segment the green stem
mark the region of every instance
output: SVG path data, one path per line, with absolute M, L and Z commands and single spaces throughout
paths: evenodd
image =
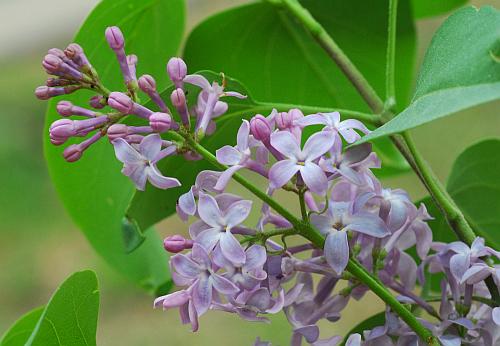
M 306 222 L 309 222 L 309 218 L 306 207 L 304 196 L 304 191 L 300 191 L 298 196 L 299 198 L 302 220 Z
M 395 90 L 395 60 L 396 40 L 397 18 L 397 12 L 398 0 L 389 0 L 388 29 L 388 40 L 386 60 L 386 107 L 389 109 L 393 107 L 396 103 Z
M 309 11 L 305 8 L 296 0 L 267 0 L 269 3 L 278 7 L 283 7 L 299 21 L 322 47 L 352 83 L 362 97 L 374 113 L 379 113 L 383 110 L 384 106 L 381 99 L 370 84 L 337 44 L 318 21 L 316 21 Z
M 382 299 L 388 305 L 424 340 L 430 345 L 440 345 L 429 329 L 420 324 L 420 323 L 410 311 L 397 301 L 378 279 L 373 277 L 369 272 L 354 260 L 350 259 L 347 266 L 347 270 Z M 269 196 L 239 174 L 234 174 L 233 178 L 244 187 L 289 221 L 293 225 L 295 230 L 305 238 L 309 240 L 319 248 L 324 248 L 324 237 L 312 225 L 297 218 L 290 212 Z M 184 137 L 178 133 L 170 132 L 172 138 L 182 141 L 185 140 L 188 145 L 199 154 L 208 162 L 217 168 L 224 170 L 228 168 L 224 165 L 220 164 L 212 153 L 188 136 Z

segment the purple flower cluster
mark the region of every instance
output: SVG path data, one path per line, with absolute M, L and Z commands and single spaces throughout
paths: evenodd
M 437 336 L 443 345 L 498 345 L 500 341 L 500 310 L 492 301 L 483 279 L 490 278 L 500 287 L 500 268 L 494 261 L 500 254 L 478 237 L 470 247 L 460 241 L 447 244 L 434 242 L 427 222 L 431 217 L 423 204 L 417 208 L 404 190 L 384 188 L 372 171 L 382 164 L 370 144 L 349 146 L 370 131 L 359 120 L 341 120 L 339 112 L 304 115 L 298 108 L 284 112 L 273 111 L 267 117 L 259 114 L 241 122 L 235 146 L 227 145 L 216 151 L 216 161 L 225 168 L 222 172 L 201 171 L 188 192 L 180 196 L 176 211 L 182 220 L 189 222 L 189 240 L 178 234 L 164 239 L 164 248 L 174 254 L 170 260 L 172 278 L 181 290 L 155 299 L 154 305 L 165 309 L 178 308 L 182 322 L 191 324 L 193 332 L 199 329 L 199 318 L 209 310 L 220 310 L 250 321 L 269 321 L 265 316 L 283 311 L 290 324 L 292 332 L 291 344 L 297 346 L 305 342 L 317 346 L 338 345 L 343 339 L 337 335 L 320 336 L 318 323 L 322 321 L 337 322 L 351 299 L 360 300 L 369 288 L 346 270 L 350 260 L 355 261 L 385 286 L 398 294 L 397 299 L 418 314 L 420 322 Z M 88 88 L 97 93 L 89 102 L 91 109 L 60 100 L 56 110 L 63 118 L 50 125 L 50 142 L 60 146 L 74 137 L 89 137 L 80 143 L 67 146 L 63 155 L 68 162 L 78 161 L 86 149 L 105 135 L 114 146 L 116 156 L 123 164 L 122 172 L 131 179 L 139 190 L 144 190 L 148 181 L 156 187 L 164 189 L 180 186 L 178 179 L 162 176 L 157 162 L 172 155 L 182 155 L 188 161 L 202 158 L 192 144 L 215 131 L 215 119 L 229 109 L 222 97 L 246 97 L 236 92 L 225 91 L 225 82 L 209 81 L 200 74 L 187 74 L 187 66 L 181 58 L 171 58 L 165 69 L 174 86 L 169 91 L 170 100 L 163 100 L 152 75 L 136 76 L 137 56 L 125 53 L 124 36 L 117 27 L 106 28 L 106 41 L 115 53 L 123 76 L 125 91 L 110 91 L 105 88 L 79 45 L 71 43 L 65 50 L 51 49 L 43 62 L 43 67 L 52 77 L 34 92 L 41 100 Z M 324 238 L 324 247 L 320 248 L 298 236 L 304 235 L 300 227 L 276 212 L 266 203 L 260 205 L 260 216 L 253 226 L 248 225 L 253 202 L 226 191 L 230 180 L 242 170 L 253 172 L 265 179 L 268 199 L 281 189 L 296 198 L 302 224 L 314 227 Z M 418 345 L 426 343 L 387 306 L 384 324 L 348 337 L 345 345 Z M 415 294 L 417 286 L 426 287 L 427 273 L 442 275 L 440 297 Z M 198 89 L 193 106 L 188 104 L 186 94 L 188 83 Z M 141 126 L 131 126 L 123 122 L 128 115 L 134 115 L 146 123 Z M 139 102 L 138 91 L 147 95 L 154 105 L 152 110 Z M 168 131 L 172 137 L 185 140 L 166 140 L 160 136 Z M 254 345 L 270 345 L 258 338 Z M 71 116 L 85 117 L 83 120 L 70 120 Z
M 193 126 L 198 139 L 215 131 L 214 119 L 227 111 L 229 105 L 219 99 L 227 96 L 241 98 L 247 97 L 239 93 L 224 90 L 225 83 L 209 82 L 204 76 L 196 74 L 188 75 L 186 65 L 182 59 L 175 57 L 169 60 L 166 67 L 167 74 L 175 87 L 170 94 L 170 102 L 175 112 L 171 111 L 157 88 L 155 79 L 151 75 L 136 76 L 137 55 L 125 54 L 125 41 L 122 33 L 118 27 L 108 27 L 105 32 L 106 39 L 117 58 L 126 88 L 125 92 L 115 91 L 111 92 L 103 86 L 96 71 L 91 65 L 82 48 L 76 43 L 70 44 L 64 51 L 54 48 L 49 50 L 42 63 L 47 73 L 52 76 L 46 82 L 46 86 L 39 86 L 34 93 L 40 99 L 45 100 L 53 97 L 71 93 L 80 89 L 88 89 L 98 93 L 89 100 L 90 109 L 75 105 L 68 101 L 61 101 L 57 104 L 56 111 L 65 118 L 53 122 L 49 130 L 51 144 L 62 145 L 72 138 L 93 135 L 78 144 L 72 144 L 66 147 L 63 154 L 66 161 L 71 162 L 79 160 L 86 149 L 106 135 L 115 148 L 116 156 L 124 165 L 122 172 L 131 179 L 139 190 L 144 190 L 147 180 L 157 188 L 166 189 L 179 186 L 180 182 L 174 178 L 164 177 L 157 167 L 157 162 L 166 157 L 177 154 L 183 154 L 187 160 L 195 160 L 200 158 L 197 154 L 188 150 L 180 150 L 175 143 L 161 139 L 160 135 L 170 130 L 189 132 Z M 201 88 L 195 105 L 189 106 L 186 98 L 185 83 Z M 133 115 L 148 122 L 142 126 L 129 126 L 122 122 L 127 115 Z M 138 94 L 139 90 L 149 97 L 158 109 L 151 109 L 142 105 L 139 101 Z M 71 120 L 72 116 L 84 117 L 84 120 Z

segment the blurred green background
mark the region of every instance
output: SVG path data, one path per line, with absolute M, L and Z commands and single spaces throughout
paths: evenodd
M 251 344 L 257 335 L 278 345 L 288 344 L 289 329 L 283 316 L 276 316 L 270 325 L 247 323 L 217 311 L 202 317 L 200 331 L 194 334 L 186 327 L 180 325 L 176 311 L 164 312 L 152 309 L 152 299 L 114 272 L 92 250 L 81 233 L 74 226 L 60 203 L 49 178 L 42 153 L 42 133 L 45 103 L 34 98 L 33 91 L 36 86 L 43 84 L 45 76 L 40 64 L 47 49 L 51 47 L 65 47 L 82 21 L 97 1 L 31 0 L 1 0 L 0 5 L 0 117 L 1 125 L 0 156 L 0 334 L 23 313 L 46 302 L 59 283 L 74 271 L 89 268 L 97 272 L 101 289 L 101 307 L 98 329 L 98 344 L 103 345 L 217 345 Z M 483 137 L 500 137 L 499 102 L 477 107 L 422 127 L 413 131 L 417 145 L 444 182 L 456 156 L 466 147 Z M 363 302 L 357 302 L 346 308 L 342 321 L 328 326 L 327 335 L 347 332 L 353 324 L 383 309 L 382 305 L 372 296 L 367 296 Z M 188 28 L 192 27 L 203 18 L 226 7 L 246 2 L 239 0 L 190 0 L 188 4 Z M 433 34 L 445 17 L 437 17 L 417 22 L 419 62 Z M 387 186 L 406 188 L 415 201 L 426 195 L 415 175 L 409 174 L 383 181 Z M 185 225 L 172 218 L 161 223 L 158 228 L 162 234 L 185 232 Z M 490 4 L 499 7 L 500 1 L 472 1 L 476 5 Z

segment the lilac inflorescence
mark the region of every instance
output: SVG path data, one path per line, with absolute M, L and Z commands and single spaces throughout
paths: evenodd
M 188 239 L 181 235 L 171 235 L 164 240 L 164 249 L 174 254 L 169 260 L 173 279 L 180 291 L 156 298 L 153 306 L 167 309 L 178 308 L 182 323 L 189 324 L 194 332 L 199 329 L 199 318 L 211 309 L 234 314 L 248 321 L 268 321 L 267 315 L 284 312 L 292 331 L 291 345 L 337 345 L 344 339 L 337 335 L 320 336 L 318 323 L 322 321 L 337 322 L 351 299 L 360 300 L 369 289 L 346 270 L 349 260 L 355 260 L 397 294 L 400 302 L 423 314 L 420 320 L 445 346 L 466 345 L 498 345 L 500 341 L 500 309 L 491 303 L 484 279 L 490 277 L 500 287 L 500 267 L 494 264 L 493 258 L 500 259 L 500 253 L 489 247 L 479 237 L 470 247 L 461 242 L 444 243 L 434 242 L 427 220 L 432 219 L 423 204 L 416 207 L 404 190 L 384 188 L 373 172 L 382 165 L 369 143 L 349 147 L 369 131 L 363 123 L 353 119 L 341 120 L 339 112 L 304 114 L 298 108 L 280 112 L 274 110 L 267 116 L 258 114 L 242 122 L 236 136 L 236 145 L 223 147 L 216 151 L 216 161 L 226 169 L 220 172 L 206 170 L 199 173 L 193 186 L 177 200 L 177 213 L 183 221 L 191 221 Z M 224 97 L 245 98 L 239 93 L 225 90 L 225 82 L 209 81 L 201 74 L 190 74 L 184 61 L 176 56 L 168 61 L 166 71 L 174 87 L 165 95 L 158 90 L 156 80 L 150 75 L 136 76 L 137 56 L 125 53 L 125 38 L 118 27 L 106 28 L 106 40 L 116 55 L 123 77 L 126 91 L 110 91 L 103 86 L 81 47 L 71 43 L 65 50 L 51 49 L 41 64 L 52 77 L 34 92 L 41 99 L 68 94 L 80 89 L 90 89 L 97 93 L 89 101 L 91 110 L 61 100 L 55 109 L 63 117 L 50 126 L 50 141 L 55 145 L 62 145 L 72 138 L 87 137 L 82 142 L 70 145 L 63 151 L 64 158 L 70 162 L 79 160 L 86 149 L 103 137 L 107 137 L 114 147 L 117 159 L 123 163 L 122 173 L 131 179 L 139 190 L 144 190 L 147 182 L 162 189 L 179 187 L 179 179 L 163 176 L 158 167 L 160 160 L 180 154 L 188 161 L 202 158 L 192 145 L 162 138 L 162 134 L 173 131 L 196 143 L 216 130 L 215 120 L 229 109 Z M 227 191 L 230 180 L 244 170 L 255 173 L 265 181 L 269 198 L 281 189 L 297 196 L 302 221 L 315 227 L 325 238 L 324 249 L 307 242 L 299 242 L 300 229 L 265 203 L 256 207 L 253 202 Z M 411 345 L 426 344 L 387 306 L 384 324 L 347 337 L 345 345 Z M 426 287 L 426 272 L 442 275 L 440 296 L 434 298 L 415 294 L 416 286 Z M 138 91 L 143 92 L 155 106 L 147 107 L 139 101 Z M 191 105 L 187 97 L 189 84 L 199 89 Z M 130 125 L 122 121 L 130 114 L 143 124 Z M 258 209 L 261 217 L 250 227 L 252 209 Z M 257 338 L 255 345 L 271 345 Z M 85 118 L 73 121 L 73 116 Z

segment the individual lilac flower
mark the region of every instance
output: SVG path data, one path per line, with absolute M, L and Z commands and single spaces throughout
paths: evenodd
M 284 131 L 272 134 L 271 139 L 271 145 L 279 152 L 284 155 L 286 159 L 279 161 L 272 166 L 269 172 L 270 186 L 273 190 L 279 188 L 286 184 L 295 174 L 299 172 L 306 186 L 313 192 L 321 195 L 325 194 L 328 185 L 327 178 L 324 172 L 315 162 L 319 157 L 329 150 L 333 144 L 334 138 L 327 132 L 319 132 L 309 137 L 302 150 L 295 137 L 289 132 Z
M 239 170 L 245 167 L 258 172 L 262 175 L 267 176 L 267 173 L 265 167 L 257 162 L 251 159 L 251 142 L 253 138 L 250 137 L 250 126 L 248 121 L 244 120 L 237 133 L 237 143 L 235 147 L 227 145 L 217 150 L 216 155 L 218 162 L 219 162 L 230 167 L 224 171 L 220 177 L 215 188 L 219 190 L 224 190 L 233 175 Z
M 174 84 L 176 88 L 183 88 L 183 81 L 187 74 L 187 68 L 186 64 L 182 59 L 177 57 L 173 57 L 168 61 L 167 66 L 167 72 L 170 78 Z
M 303 114 L 299 109 L 295 108 L 290 110 L 287 112 L 280 112 L 275 114 L 274 119 L 276 125 L 279 129 L 283 131 L 287 131 L 293 134 L 297 141 L 300 141 L 302 132 L 302 130 L 300 126 L 296 124 L 297 120 L 304 118 Z
M 231 229 L 241 224 L 248 216 L 251 210 L 252 202 L 248 200 L 239 200 L 232 203 L 226 208 L 221 208 L 217 200 L 213 197 L 207 194 L 199 192 L 198 213 L 202 222 L 201 227 L 194 232 L 192 227 L 190 231 L 195 241 L 203 246 L 210 252 L 218 245 L 223 256 L 230 261 L 236 264 L 244 264 L 246 257 L 245 252 L 238 241 L 231 232 Z
M 215 81 L 211 84 L 204 76 L 196 74 L 191 74 L 193 75 L 188 75 L 182 80 L 186 83 L 192 84 L 201 88 L 203 93 L 207 94 L 207 99 L 203 115 L 201 117 L 197 125 L 197 129 L 198 133 L 204 134 L 206 131 L 209 123 L 212 118 L 215 106 L 220 97 L 225 96 L 231 96 L 243 99 L 247 97 L 237 92 L 224 92 L 224 82 L 222 86 Z
M 244 263 L 240 264 L 237 264 L 227 260 L 222 254 L 219 248 L 216 248 L 214 252 L 214 263 L 220 267 L 225 268 L 227 271 L 225 277 L 229 279 L 238 286 L 248 290 L 252 290 L 262 281 L 266 279 L 267 273 L 262 269 L 267 259 L 266 250 L 262 245 L 253 245 L 246 249 L 245 252 L 246 257 Z
M 193 333 L 197 331 L 199 326 L 198 319 L 198 314 L 195 308 L 192 297 L 192 288 L 186 290 L 182 290 L 166 295 L 158 297 L 154 301 L 154 307 L 162 306 L 164 310 L 175 308 L 179 308 L 180 317 L 183 324 L 190 323 L 192 328 Z
M 213 290 L 225 295 L 231 296 L 239 292 L 239 288 L 229 280 L 220 275 L 215 272 L 211 261 L 205 248 L 194 242 L 190 256 L 182 254 L 176 254 L 171 259 L 171 264 L 176 274 L 183 278 L 183 282 L 189 282 L 194 306 L 199 317 L 205 313 L 209 308 L 213 298 Z
M 389 234 L 385 223 L 376 215 L 365 212 L 352 213 L 352 205 L 346 202 L 338 202 L 330 201 L 328 208 L 327 215 L 320 215 L 312 214 L 311 219 L 312 223 L 317 227 L 320 232 L 326 236 L 324 251 L 326 260 L 335 272 L 340 275 L 345 268 L 349 259 L 349 246 L 348 242 L 347 231 L 353 231 L 361 233 L 377 238 L 382 238 Z
M 354 184 L 359 185 L 366 185 L 371 173 L 368 168 L 380 168 L 380 162 L 372 150 L 371 144 L 366 143 L 353 147 L 349 148 L 343 153 L 341 153 L 341 142 L 336 141 L 330 152 L 331 157 L 326 159 L 322 158 L 319 164 L 324 170 L 325 172 L 332 173 L 329 177 L 329 180 L 342 176 Z M 338 149 L 332 149 L 338 146 Z
M 465 273 L 480 257 L 492 255 L 500 259 L 500 253 L 494 250 L 489 247 L 485 246 L 484 238 L 477 237 L 470 247 L 461 242 L 453 242 L 448 245 L 448 249 L 456 253 L 450 257 L 449 264 L 451 272 L 458 281 L 462 280 Z
M 154 186 L 163 189 L 173 188 L 181 185 L 179 181 L 174 178 L 164 177 L 159 171 L 156 164 L 159 159 L 172 154 L 176 152 L 176 147 L 172 145 L 162 151 L 162 140 L 160 136 L 156 134 L 152 134 L 143 138 L 137 149 L 128 143 L 123 138 L 119 138 L 113 141 L 116 156 L 124 165 L 122 173 L 132 179 L 138 190 L 144 191 L 147 180 Z
M 333 112 L 331 113 L 324 113 L 312 114 L 300 119 L 295 120 L 295 124 L 303 127 L 311 125 L 325 125 L 325 129 L 333 131 L 338 135 L 339 134 L 349 143 L 353 143 L 361 137 L 355 130 L 358 130 L 366 135 L 370 132 L 364 124 L 357 120 L 351 119 L 340 121 L 340 112 Z

